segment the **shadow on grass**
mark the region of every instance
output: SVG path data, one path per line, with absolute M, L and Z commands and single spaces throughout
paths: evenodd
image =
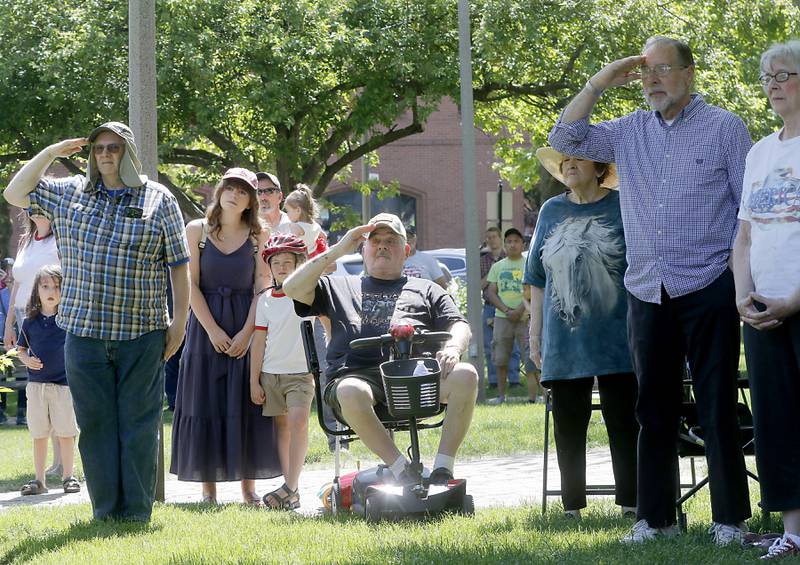
M 63 487 L 59 486 L 50 486 L 48 493 L 37 495 L 26 495 L 18 494 L 18 496 L 6 500 L 3 504 L 8 506 L 21 507 L 30 506 L 43 503 L 55 501 L 69 495 L 75 501 L 79 495 L 74 494 L 68 494 L 63 492 Z M 12 489 L 9 492 L 17 491 L 19 494 L 19 489 Z M 28 482 L 24 480 L 19 483 Z
M 238 503 L 222 504 L 202 503 L 198 502 L 194 503 L 190 502 L 186 503 L 175 503 L 167 502 L 164 506 L 170 506 L 183 511 L 201 514 L 213 514 L 222 512 L 229 508 L 238 507 L 245 509 L 244 505 Z M 257 508 L 252 508 L 252 510 L 257 511 Z
M 44 553 L 54 552 L 67 545 L 77 542 L 145 535 L 150 534 L 162 528 L 156 524 L 130 521 L 107 521 L 91 520 L 74 523 L 65 529 L 56 531 L 40 537 L 28 537 L 7 551 L 4 555 L 0 556 L 0 563 L 18 562 L 22 563 L 27 562 Z
M 14 491 L 19 492 L 23 484 L 27 483 L 34 478 L 34 474 L 29 472 L 27 473 L 22 473 L 12 477 L 3 477 L 0 481 L 0 492 L 5 493 Z

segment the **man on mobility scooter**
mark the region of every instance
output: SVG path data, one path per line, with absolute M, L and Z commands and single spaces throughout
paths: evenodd
M 380 336 L 388 333 L 390 326 L 401 322 L 411 324 L 416 330 L 447 331 L 452 336 L 436 354 L 441 370 L 441 402 L 447 405 L 440 443 L 428 482 L 434 485 L 446 485 L 453 477 L 455 455 L 470 425 L 477 393 L 477 373 L 472 365 L 460 362 L 461 355 L 467 349 L 471 331 L 451 296 L 436 284 L 424 279 L 403 277 L 402 268 L 409 251 L 405 229 L 398 216 L 382 213 L 372 218 L 368 224 L 351 229 L 335 246 L 299 267 L 284 283 L 284 292 L 295 300 L 295 309 L 299 316 L 324 315 L 331 319 L 331 340 L 328 346 L 329 383 L 324 392 L 325 402 L 331 406 L 338 419 L 347 423 L 359 436 L 366 446 L 382 459 L 400 485 L 418 484 L 421 478 L 395 444 L 375 412 L 375 404 L 385 403 L 386 396 L 378 366 L 383 361 L 381 348 L 351 350 L 350 343 L 354 339 Z M 328 277 L 321 274 L 338 258 L 356 251 L 363 242 L 364 276 Z

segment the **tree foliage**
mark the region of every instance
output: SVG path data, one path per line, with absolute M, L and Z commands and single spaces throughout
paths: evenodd
M 760 54 L 772 43 L 789 39 L 795 34 L 800 11 L 792 2 L 777 0 L 712 0 L 690 1 L 614 0 L 535 2 L 537 9 L 525 9 L 515 0 L 486 0 L 491 9 L 481 10 L 477 24 L 478 29 L 503 30 L 484 36 L 494 49 L 476 49 L 476 92 L 485 84 L 511 82 L 529 87 L 517 96 L 513 89 L 500 96 L 498 90 L 476 106 L 476 120 L 485 130 L 499 135 L 496 148 L 501 175 L 514 186 L 533 187 L 540 180 L 541 170 L 534 154 L 537 147 L 546 144 L 546 137 L 562 109 L 592 75 L 606 64 L 618 58 L 639 53 L 646 39 L 653 35 L 666 35 L 687 40 L 694 50 L 697 71 L 696 89 L 711 103 L 733 111 L 744 119 L 755 140 L 776 129 L 777 122 L 757 81 Z M 610 119 L 645 106 L 639 85 L 635 83 L 628 87 L 615 89 L 604 94 L 595 108 L 593 120 Z M 553 193 L 546 179 L 536 200 Z M 519 44 L 518 57 L 514 56 L 514 43 Z M 529 85 L 540 85 L 540 92 Z
M 427 117 L 445 95 L 458 99 L 458 41 L 456 0 L 160 0 L 157 4 L 157 38 L 160 181 L 187 189 L 217 177 L 223 169 L 235 165 L 274 169 L 286 188 L 300 181 L 313 186 L 319 196 L 334 178 L 348 174 L 352 163 L 388 143 L 422 131 Z M 788 39 L 800 14 L 796 5 L 787 0 L 475 0 L 471 1 L 476 118 L 482 128 L 498 135 L 499 172 L 514 186 L 531 187 L 540 177 L 532 150 L 543 143 L 559 111 L 590 76 L 604 64 L 620 56 L 638 52 L 646 37 L 658 33 L 685 38 L 692 44 L 698 59 L 698 88 L 710 101 L 740 113 L 756 138 L 776 127 L 756 82 L 758 56 L 772 41 Z M 127 4 L 95 0 L 0 2 L 0 167 L 14 167 L 52 141 L 85 133 L 102 121 L 127 118 Z M 606 94 L 597 107 L 597 118 L 618 116 L 642 105 L 640 92 L 633 87 Z M 78 171 L 81 162 L 66 160 L 66 167 Z

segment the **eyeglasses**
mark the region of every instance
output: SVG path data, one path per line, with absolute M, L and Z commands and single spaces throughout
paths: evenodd
M 673 70 L 677 69 L 669 64 L 658 64 L 651 67 L 644 65 L 640 67 L 640 73 L 643 78 L 652 75 L 659 77 L 663 77 L 669 74 Z M 677 68 L 678 69 L 684 69 L 688 68 L 688 65 L 683 65 Z
M 764 73 L 759 77 L 759 81 L 763 87 L 767 87 L 773 79 L 778 83 L 782 83 L 787 81 L 791 75 L 798 75 L 798 72 L 792 72 L 782 71 L 775 74 Z
M 275 187 L 271 187 L 273 188 L 259 189 L 257 191 L 258 195 L 264 195 L 273 194 L 281 192 L 281 189 Z
M 125 147 L 121 144 L 115 143 L 105 145 L 101 144 L 93 144 L 93 151 L 95 155 L 99 155 L 103 153 L 107 149 L 109 153 L 113 154 L 117 154 Z

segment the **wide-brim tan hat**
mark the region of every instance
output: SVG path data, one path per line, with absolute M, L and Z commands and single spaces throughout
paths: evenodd
M 551 147 L 542 147 L 536 150 L 536 157 L 545 168 L 555 179 L 565 185 L 564 177 L 560 169 L 561 163 L 566 156 Z M 608 164 L 609 170 L 604 179 L 600 185 L 602 187 L 617 190 L 619 183 L 616 166 L 613 162 Z

